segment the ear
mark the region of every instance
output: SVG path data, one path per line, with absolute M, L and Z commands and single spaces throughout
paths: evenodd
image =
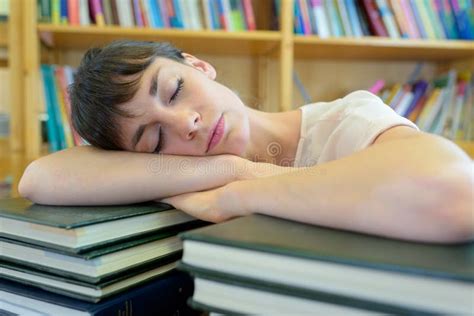
M 216 71 L 214 67 L 210 64 L 190 54 L 186 53 L 182 53 L 182 55 L 185 59 L 185 63 L 198 70 L 204 73 L 209 79 L 214 80 L 216 79 Z

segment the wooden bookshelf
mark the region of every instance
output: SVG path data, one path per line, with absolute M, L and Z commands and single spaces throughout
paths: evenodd
M 405 60 L 446 61 L 470 58 L 474 57 L 474 41 L 454 41 L 400 39 L 394 39 L 373 37 L 353 38 L 332 38 L 324 39 L 314 36 L 295 36 L 294 41 L 294 52 L 296 58 L 316 58 L 349 59 L 386 60 Z
M 24 129 L 26 144 L 26 155 L 31 160 L 43 155 L 40 137 L 39 114 L 38 103 L 40 87 L 38 83 L 40 78 L 39 67 L 42 58 L 41 47 L 50 55 L 52 61 L 59 60 L 63 52 L 78 50 L 82 51 L 93 46 L 99 46 L 118 39 L 171 41 L 180 48 L 191 53 L 225 56 L 249 57 L 256 60 L 252 75 L 257 78 L 256 82 L 259 99 L 275 98 L 275 102 L 269 102 L 273 107 L 264 110 L 289 110 L 293 108 L 293 71 L 296 62 L 303 61 L 331 59 L 354 63 L 369 60 L 383 65 L 390 62 L 408 62 L 428 61 L 439 69 L 446 69 L 454 65 L 466 66 L 474 70 L 474 42 L 462 41 L 446 41 L 394 39 L 373 37 L 353 38 L 331 38 L 323 39 L 316 36 L 302 36 L 293 34 L 293 0 L 281 0 L 280 30 L 274 31 L 263 30 L 268 28 L 270 24 L 267 17 L 257 22 L 262 30 L 249 32 L 201 31 L 143 28 L 125 28 L 114 26 L 99 27 L 95 26 L 82 27 L 63 25 L 41 24 L 36 23 L 37 4 L 36 0 L 24 0 L 11 3 L 21 3 L 23 20 L 22 28 L 24 43 L 22 50 L 25 54 L 23 68 L 25 73 L 24 84 L 27 93 L 24 97 L 24 107 L 26 122 Z M 268 11 L 273 0 L 254 0 L 261 13 Z M 459 144 L 474 157 L 471 142 Z M 268 70 L 271 63 L 276 64 L 277 73 Z M 269 78 L 272 77 L 271 86 Z
M 103 45 L 114 40 L 123 39 L 157 41 L 171 41 L 184 51 L 189 51 L 195 53 L 205 53 L 235 55 L 265 55 L 278 49 L 281 38 L 280 32 L 272 31 L 234 32 L 204 30 L 200 31 L 169 29 L 137 28 L 124 28 L 116 26 L 98 27 L 94 26 L 86 27 L 65 26 L 46 24 L 39 24 L 37 29 L 43 42 L 49 47 L 57 49 L 85 49 L 94 46 Z
M 5 22 L 0 22 L 0 48 L 6 48 L 8 44 L 8 35 L 7 37 L 8 31 L 8 24 Z

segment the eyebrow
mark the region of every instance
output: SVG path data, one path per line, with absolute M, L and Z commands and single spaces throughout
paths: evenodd
M 155 95 L 156 97 L 157 91 L 158 80 L 159 68 L 154 74 L 152 77 L 150 84 L 149 91 L 149 95 L 154 97 Z M 135 148 L 138 143 L 144 132 L 144 130 L 147 125 L 148 124 L 144 124 L 139 126 L 132 139 L 132 148 Z
M 157 93 L 158 79 L 159 68 L 154 74 L 152 77 L 149 90 L 149 95 L 155 97 Z

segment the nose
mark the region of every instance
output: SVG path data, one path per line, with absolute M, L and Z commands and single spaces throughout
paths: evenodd
M 193 140 L 196 135 L 199 129 L 201 118 L 199 113 L 192 111 L 193 112 L 184 111 L 179 114 L 178 122 L 177 126 L 179 135 L 185 140 Z

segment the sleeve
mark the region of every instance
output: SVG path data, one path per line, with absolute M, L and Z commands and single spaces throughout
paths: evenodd
M 376 138 L 385 131 L 393 127 L 403 125 L 419 130 L 417 126 L 409 120 L 397 114 L 393 109 L 388 106 L 378 97 L 367 91 L 356 91 L 342 98 L 338 109 L 333 108 L 332 111 L 339 111 L 339 117 L 338 123 L 334 127 L 327 140 L 323 148 L 319 163 L 342 158 L 364 149 L 371 145 Z

